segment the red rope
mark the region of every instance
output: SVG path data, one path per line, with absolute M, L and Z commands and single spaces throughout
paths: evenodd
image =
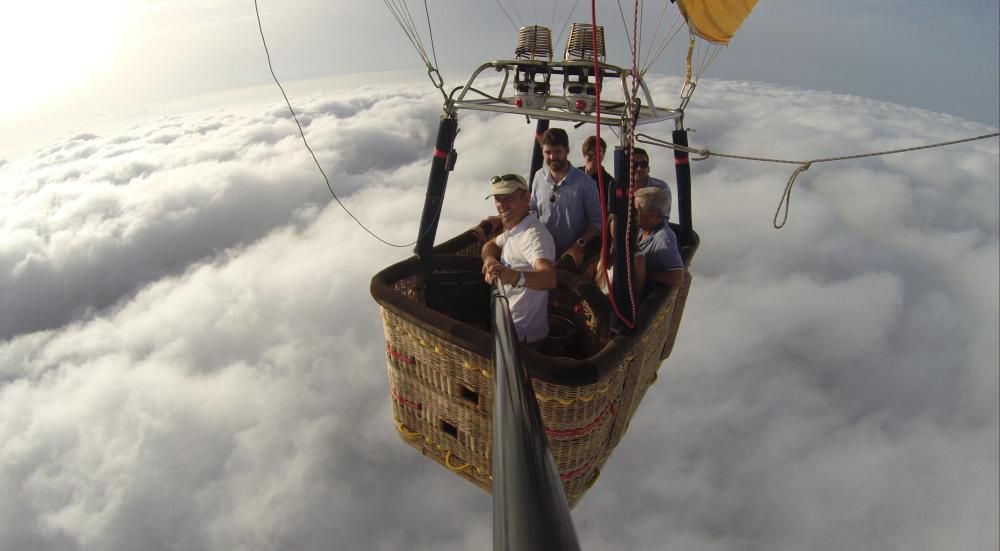
M 415 365 L 415 358 L 404 354 L 391 348 L 387 342 L 386 346 L 386 350 L 390 357 L 399 361 L 406 363 L 410 365 Z
M 599 416 L 585 426 L 571 429 L 544 429 L 549 437 L 569 437 L 582 435 L 590 432 L 604 420 L 609 414 L 614 415 L 615 411 L 614 403 L 612 400 L 605 408 L 599 415 Z
M 560 473 L 560 479 L 564 481 L 573 479 L 578 477 L 583 474 L 591 468 L 597 460 L 596 457 L 582 466 L 574 470 L 563 473 Z
M 397 401 L 401 404 L 409 407 L 418 411 L 422 411 L 422 404 L 415 402 L 409 400 L 405 398 L 398 394 L 394 388 L 390 388 L 391 396 Z

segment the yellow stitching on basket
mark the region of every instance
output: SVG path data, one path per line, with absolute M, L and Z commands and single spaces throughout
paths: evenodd
M 536 398 L 541 401 L 546 402 L 556 402 L 562 405 L 570 405 L 576 401 L 578 401 L 586 403 L 591 401 L 600 395 L 605 394 L 609 391 L 609 385 L 605 383 L 594 393 L 589 395 L 571 398 L 568 399 L 551 396 L 536 392 Z
M 440 354 L 442 353 L 442 350 L 440 346 L 435 345 L 434 348 L 435 353 Z
M 447 467 L 451 470 L 457 473 L 462 472 L 472 466 L 481 477 L 485 474 L 479 467 L 469 462 L 461 466 L 455 466 L 451 465 L 450 459 L 452 455 L 450 451 L 435 442 L 429 437 L 425 437 L 425 441 L 429 444 L 433 444 L 440 452 L 445 452 L 444 460 Z M 414 440 L 423 435 L 416 431 L 412 431 L 400 421 L 396 421 L 396 428 L 406 439 Z
M 484 377 L 488 379 L 489 379 L 493 376 L 487 370 L 483 369 L 481 369 L 481 372 Z
M 445 456 L 445 465 L 451 470 L 457 473 L 462 472 L 470 467 L 472 464 L 468 462 L 461 466 L 453 466 L 450 461 L 452 454 L 449 450 Z
M 396 421 L 396 427 L 399 432 L 406 438 L 410 440 L 414 440 L 422 434 L 420 432 L 410 430 L 404 423 L 400 421 Z

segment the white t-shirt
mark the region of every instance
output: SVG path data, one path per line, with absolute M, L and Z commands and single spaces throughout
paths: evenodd
M 534 272 L 534 262 L 542 258 L 555 261 L 555 247 L 554 240 L 544 224 L 540 222 L 534 214 L 529 213 L 515 227 L 498 235 L 495 242 L 501 249 L 501 263 L 510 268 L 524 272 Z M 545 338 L 548 333 L 548 291 L 504 285 L 513 321 L 519 340 L 529 343 L 533 343 Z

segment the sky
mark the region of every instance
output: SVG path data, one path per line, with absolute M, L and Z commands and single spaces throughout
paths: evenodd
M 0 22 L 0 46 L 8 55 L 0 100 L 0 151 L 25 144 L 9 128 L 27 129 L 30 135 L 47 138 L 103 115 L 118 119 L 125 109 L 183 97 L 269 83 L 252 3 L 227 0 L 95 0 L 83 3 L 60 0 L 39 0 L 32 2 L 4 2 L 6 16 Z M 708 68 L 704 78 L 753 81 L 860 96 L 941 113 L 1000 127 L 1000 9 L 994 0 L 911 0 L 819 2 L 768 0 L 760 2 L 729 45 Z M 382 2 L 295 0 L 259 0 L 260 13 L 278 74 L 284 81 L 377 72 L 424 71 L 424 66 Z M 427 3 L 432 18 L 438 63 L 447 84 L 458 85 L 482 61 L 512 57 L 516 23 L 550 25 L 555 37 L 564 37 L 567 21 L 589 21 L 588 5 L 577 1 L 527 2 L 523 0 L 484 2 L 474 11 L 458 0 L 431 0 Z M 606 28 L 609 61 L 630 65 L 628 36 L 623 27 L 623 12 L 631 25 L 631 6 L 599 1 L 598 20 Z M 655 37 L 663 37 L 676 19 L 677 9 L 664 1 L 644 5 L 640 54 L 649 61 Z M 682 76 L 685 41 L 682 34 L 652 63 L 652 73 Z M 426 47 L 430 44 L 421 2 L 407 1 Z M 556 40 L 555 51 L 561 52 L 562 40 Z M 371 77 L 354 80 L 359 85 Z
M 30 63 L 61 63 L 68 50 L 104 69 L 104 82 L 43 71 L 53 98 L 6 96 L 0 171 L 0 549 L 81 550 L 489 549 L 490 496 L 413 452 L 392 426 L 379 310 L 366 291 L 374 272 L 409 255 L 409 249 L 382 246 L 363 233 L 330 198 L 275 87 L 268 86 L 251 13 L 230 3 L 96 3 L 50 34 L 65 37 Z M 696 550 L 997 549 L 1000 301 L 1000 147 L 996 138 L 947 148 L 812 167 L 798 179 L 785 229 L 770 227 L 790 167 L 714 158 L 694 163 L 695 223 L 703 242 L 692 267 L 694 282 L 676 347 L 597 482 L 572 513 L 586 549 L 691 549 Z M 421 78 L 341 75 L 313 55 L 276 57 L 276 70 L 290 72 L 290 95 L 333 186 L 358 217 L 390 242 L 408 244 L 416 233 L 441 97 Z M 995 132 L 996 121 L 865 91 L 709 73 L 686 114 L 692 142 L 720 151 L 810 159 L 845 152 L 847 137 L 873 151 Z M 522 118 L 464 115 L 439 236 L 467 229 L 489 210 L 481 188 L 492 174 L 528 165 L 530 132 Z M 353 16 L 351 3 L 332 3 L 348 26 L 318 3 L 284 2 L 261 10 L 276 27 L 272 47 L 288 40 L 296 51 L 329 50 L 334 36 L 390 26 L 384 12 Z M 650 78 L 655 97 L 670 97 L 681 85 L 675 74 Z M 672 181 L 668 151 L 652 151 L 653 173 Z M 167 35 L 173 47 L 140 64 L 141 52 Z M 19 6 L 28 22 L 43 19 L 57 5 L 40 2 L 49 12 Z M 109 47 L 83 37 L 113 37 Z M 570 130 L 575 145 L 588 131 Z M 174 25 L 193 18 L 184 35 Z

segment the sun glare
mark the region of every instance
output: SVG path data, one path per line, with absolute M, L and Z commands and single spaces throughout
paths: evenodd
M 0 115 L 26 112 L 44 103 L 69 96 L 83 83 L 98 76 L 112 64 L 117 40 L 121 36 L 124 6 L 124 0 L 92 0 L 85 2 L 70 0 L 32 0 L 4 2 L 4 13 L 0 20 L 0 51 L 4 52 L 4 84 L 0 89 Z

